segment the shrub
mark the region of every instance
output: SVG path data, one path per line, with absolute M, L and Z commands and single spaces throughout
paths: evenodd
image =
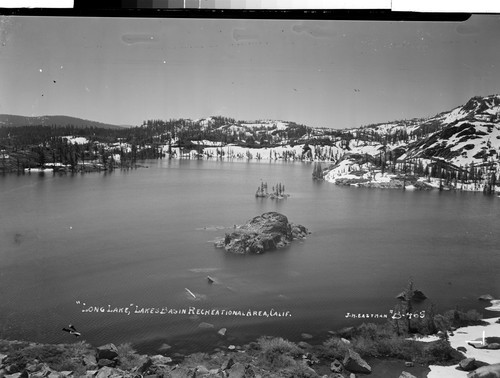
M 366 357 L 367 356 L 379 356 L 378 346 L 378 342 L 375 338 L 363 337 L 355 337 L 351 342 L 352 348 L 354 350 L 362 356 Z
M 124 370 L 131 370 L 134 368 L 139 367 L 146 361 L 147 357 L 139 355 L 132 347 L 131 343 L 125 343 L 117 346 L 118 358 L 120 363 L 120 368 Z
M 214 360 L 208 353 L 200 352 L 196 353 L 194 353 L 189 355 L 185 357 L 184 362 L 185 365 L 189 367 L 195 367 L 199 365 L 204 365 L 208 367 L 207 364 Z
M 387 322 L 383 324 L 377 324 L 371 323 L 363 324 L 356 329 L 352 342 L 352 348 L 362 356 L 371 356 L 375 357 L 382 356 L 389 356 L 396 357 L 400 352 L 401 347 L 404 342 L 404 337 L 398 335 L 392 323 Z
M 36 359 L 41 363 L 47 364 L 50 368 L 58 371 L 69 370 L 81 372 L 85 370 L 82 361 L 82 357 L 91 350 L 90 345 L 84 342 L 74 343 L 76 344 L 56 345 L 32 344 L 15 346 L 16 350 L 11 350 L 7 362 L 14 367 L 15 370 L 22 371 L 25 367 Z
M 87 354 L 95 352 L 91 345 L 84 341 L 80 341 L 70 344 L 66 344 L 67 350 L 67 354 L 74 357 L 81 357 Z
M 396 338 L 384 338 L 380 339 L 377 343 L 376 349 L 376 353 L 380 356 L 390 356 L 395 357 L 400 355 L 401 351 L 401 338 L 394 337 Z
M 294 343 L 284 339 L 280 337 L 276 338 L 262 337 L 257 340 L 263 353 L 276 352 L 283 354 L 288 354 L 293 356 L 297 356 L 301 354 L 301 349 Z
M 417 332 L 422 335 L 427 335 L 434 334 L 438 332 L 437 326 L 435 322 L 435 307 L 432 303 L 424 310 L 426 315 L 422 318 L 417 317 L 413 319 L 413 326 Z
M 294 357 L 301 355 L 301 349 L 295 344 L 280 337 L 276 338 L 262 337 L 258 339 L 261 350 L 261 358 L 264 363 L 273 369 L 281 369 L 294 365 Z
M 327 340 L 323 345 L 323 355 L 327 358 L 343 359 L 347 349 L 351 348 L 363 357 L 389 357 L 422 363 L 432 364 L 439 363 L 446 363 L 446 364 L 458 362 L 463 356 L 452 348 L 448 342 L 443 340 L 431 343 L 424 343 L 412 340 L 407 340 L 405 336 L 398 336 L 389 322 L 379 325 L 370 323 L 361 325 L 355 329 L 349 345 L 344 342 L 338 337 L 333 337 Z M 448 330 L 450 322 L 450 314 L 457 317 L 460 321 L 476 321 L 480 314 L 471 311 L 467 313 L 459 312 L 457 315 L 452 312 L 446 316 L 438 315 L 434 317 L 436 324 Z
M 387 345 L 389 355 L 395 358 L 402 359 L 408 361 L 417 361 L 422 359 L 423 351 L 423 346 L 421 343 L 409 340 L 402 338 L 389 339 Z
M 275 353 L 277 354 L 269 353 L 264 355 L 262 361 L 263 365 L 272 370 L 278 370 L 280 371 L 284 369 L 295 365 L 295 360 L 291 356 Z
M 380 336 L 374 339 L 370 339 L 359 337 L 352 340 L 352 348 L 363 357 L 390 357 L 411 360 L 416 352 L 415 347 L 416 343 L 405 339 L 404 337 L 395 335 L 391 336 L 381 337 Z
M 22 349 L 18 349 L 8 356 L 8 364 L 15 366 L 17 371 L 21 371 L 25 368 L 27 364 L 36 359 L 40 362 L 46 363 L 51 367 L 55 364 L 60 363 L 64 352 L 59 346 L 50 345 L 46 346 L 42 345 L 33 345 Z
M 322 353 L 325 358 L 338 359 L 343 359 L 346 353 L 349 348 L 348 344 L 347 344 L 338 337 L 335 336 L 330 338 L 323 343 L 323 353 Z
M 440 314 L 434 316 L 433 320 L 437 330 L 443 332 L 445 332 L 451 328 L 451 321 L 446 317 Z
M 387 338 L 394 337 L 398 335 L 394 326 L 390 321 L 380 324 L 368 323 L 364 323 L 356 328 L 353 334 L 354 337 L 358 337 L 369 338 L 374 340 L 382 338 Z
M 389 322 L 380 325 L 371 323 L 363 324 L 355 329 L 349 345 L 337 337 L 333 337 L 327 340 L 323 345 L 323 351 L 324 357 L 331 358 L 342 359 L 349 348 L 353 349 L 363 357 L 391 357 L 400 359 L 411 360 L 418 358 L 423 354 L 422 347 L 419 343 L 410 340 L 406 340 L 404 336 L 399 336 Z
M 308 367 L 305 363 L 301 362 L 295 362 L 294 360 L 293 366 L 280 372 L 280 376 L 288 378 L 314 378 L 318 377 L 318 375 L 312 368 Z
M 366 339 L 370 339 L 375 340 L 378 336 L 380 330 L 379 329 L 380 327 L 373 323 L 364 323 L 357 327 L 356 329 L 356 333 L 355 331 L 356 336 L 361 337 Z
M 483 325 L 487 323 L 482 320 L 482 315 L 478 311 L 474 310 L 470 310 L 466 312 L 461 311 L 457 309 L 450 310 L 445 312 L 444 316 L 453 327 L 463 327 L 473 325 Z
M 24 348 L 30 345 L 30 343 L 25 341 L 15 341 L 3 340 L 4 339 L 0 340 L 0 352 L 7 354 L 8 354 L 16 350 Z
M 59 364 L 55 366 L 51 366 L 54 370 L 59 371 L 73 371 L 73 376 L 78 377 L 87 375 L 86 374 L 86 368 L 79 359 L 74 358 L 62 362 Z
M 443 340 L 438 340 L 438 341 L 430 343 L 424 348 L 424 356 L 425 360 L 428 364 L 445 363 L 453 364 L 454 363 L 458 363 L 464 356 L 459 352 L 453 349 L 447 341 Z

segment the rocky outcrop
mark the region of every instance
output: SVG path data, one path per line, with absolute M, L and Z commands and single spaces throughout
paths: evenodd
M 91 377 L 98 378 L 132 378 L 135 376 L 132 373 L 118 369 L 117 369 L 110 367 L 102 367 L 97 371 L 95 375 L 90 375 Z M 86 375 L 89 376 L 89 374 Z
M 371 368 L 366 361 L 363 360 L 359 354 L 351 349 L 348 349 L 344 358 L 343 364 L 345 369 L 352 373 L 371 374 Z
M 87 370 L 92 370 L 97 369 L 97 360 L 94 354 L 87 354 L 82 357 L 82 361 L 83 367 L 84 365 Z
M 404 371 L 400 374 L 399 378 L 416 378 L 415 376 L 410 373 L 409 373 L 405 371 Z
M 119 357 L 118 356 L 118 351 L 115 345 L 113 344 L 107 344 L 96 348 L 98 349 L 97 350 L 97 360 L 104 359 L 110 360 L 114 360 Z
M 162 375 L 167 372 L 171 371 L 171 367 L 169 364 L 173 362 L 172 358 L 161 355 L 154 355 L 147 358 L 142 365 L 138 367 L 137 372 L 143 375 L 151 375 L 155 374 L 158 375 Z
M 462 370 L 466 371 L 470 371 L 474 370 L 477 366 L 476 367 L 476 362 L 475 358 L 468 358 L 464 359 L 459 362 L 459 366 Z
M 231 233 L 226 233 L 225 237 L 215 241 L 215 246 L 219 248 L 224 248 L 226 251 L 239 254 L 260 254 L 266 251 L 283 247 L 289 244 L 292 240 L 305 238 L 309 231 L 303 226 L 290 223 L 285 215 L 275 212 L 269 212 L 255 217 L 243 225 L 239 226 L 235 226 Z
M 106 367 L 110 367 L 112 368 L 117 366 L 118 362 L 118 350 L 114 344 L 107 344 L 96 348 L 96 354 L 97 364 L 99 368 Z
M 115 367 L 117 366 L 117 362 L 113 360 L 103 359 L 99 359 L 98 362 L 98 366 L 99 368 L 106 367 Z
M 228 377 L 233 378 L 243 378 L 245 375 L 245 370 L 246 370 L 244 365 L 238 362 L 237 362 L 228 369 L 227 372 Z
M 471 372 L 466 376 L 469 378 L 496 378 L 500 377 L 500 364 L 491 364 L 493 365 L 483 366 Z
M 499 350 L 500 348 L 500 343 L 489 343 L 487 342 L 483 344 L 481 343 L 480 345 L 479 341 L 475 341 L 477 342 L 468 342 L 468 344 L 472 346 L 476 349 L 480 349 Z
M 227 358 L 229 359 L 225 360 L 221 366 L 221 370 L 227 370 L 231 368 L 235 363 L 233 359 L 231 358 Z
M 331 364 L 330 366 L 330 370 L 335 373 L 342 373 L 343 370 L 343 366 L 340 361 L 336 360 L 334 360 Z

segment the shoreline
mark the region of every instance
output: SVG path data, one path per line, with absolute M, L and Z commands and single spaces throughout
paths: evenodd
M 130 343 L 118 345 L 118 349 L 125 347 L 129 349 L 128 356 L 131 360 L 137 359 L 135 367 L 122 363 L 116 366 L 97 366 L 97 358 L 89 363 L 89 351 L 101 349 L 103 346 L 94 347 L 82 340 L 74 343 L 54 344 L 45 344 L 26 341 L 0 339 L 0 376 L 10 378 L 20 378 L 24 372 L 9 372 L 7 345 L 15 347 L 23 344 L 31 348 L 45 348 L 50 349 L 59 348 L 71 350 L 79 348 L 83 350 L 87 344 L 87 352 L 83 360 L 88 362 L 91 369 L 86 370 L 84 374 L 78 373 L 70 373 L 69 369 L 64 371 L 57 371 L 58 377 L 100 377 L 102 372 L 113 368 L 118 376 L 128 377 L 137 376 L 138 371 L 146 365 L 157 364 L 162 368 L 171 371 L 183 372 L 180 377 L 188 376 L 188 372 L 193 369 L 196 377 L 202 377 L 206 375 L 198 375 L 197 371 L 204 371 L 203 368 L 214 373 L 216 369 L 212 366 L 210 361 L 214 359 L 224 366 L 221 361 L 231 361 L 237 365 L 244 361 L 251 362 L 254 370 L 267 369 L 266 365 L 259 365 L 256 352 L 260 350 L 257 345 L 262 345 L 263 339 L 280 340 L 291 348 L 297 348 L 295 359 L 301 363 L 297 363 L 294 368 L 307 368 L 310 374 L 318 374 L 310 376 L 326 377 L 331 374 L 330 365 L 335 359 L 321 354 L 323 344 L 310 344 L 311 339 L 305 337 L 299 342 L 290 342 L 277 336 L 273 337 L 262 336 L 246 345 L 230 345 L 226 348 L 220 348 L 211 352 L 197 352 L 186 355 L 180 355 L 168 349 L 156 354 L 136 354 Z M 361 357 L 373 367 L 370 377 L 379 378 L 393 376 L 397 377 L 405 371 L 415 378 L 455 378 L 466 377 L 469 372 L 458 368 L 458 364 L 445 366 L 429 364 L 424 364 L 418 361 L 409 363 L 402 358 L 387 357 Z M 492 364 L 500 362 L 500 350 L 478 349 L 471 346 L 469 341 L 480 340 L 484 334 L 488 338 L 497 340 L 500 336 L 500 317 L 481 319 L 489 324 L 468 326 L 458 328 L 451 333 L 448 340 L 451 347 L 455 350 L 460 350 L 466 358 L 473 358 L 482 364 Z M 26 369 L 50 369 L 46 363 L 33 359 L 26 364 Z M 435 335 L 410 339 L 425 344 L 435 343 L 441 339 Z M 340 337 L 345 330 L 339 330 L 334 332 L 329 332 L 330 336 Z M 345 377 L 349 377 L 349 371 L 344 371 Z M 268 376 L 275 377 L 283 377 L 279 374 Z
M 449 336 L 450 345 L 455 349 L 461 348 L 465 348 L 464 355 L 468 358 L 473 358 L 478 361 L 490 364 L 500 363 L 500 350 L 481 349 L 475 348 L 468 343 L 471 341 L 481 340 L 484 332 L 486 338 L 491 337 L 500 337 L 500 317 L 482 319 L 490 324 L 482 326 L 480 325 L 463 327 L 456 330 L 453 335 Z M 429 365 L 431 370 L 427 377 L 430 378 L 454 378 L 467 377 L 468 372 L 460 369 L 457 369 L 458 365 L 448 366 L 443 366 Z
M 464 182 L 442 183 L 439 178 L 416 175 L 408 175 L 401 173 L 382 173 L 380 169 L 375 169 L 343 163 L 334 168 L 330 167 L 323 169 L 323 178 L 318 180 L 341 186 L 376 189 L 387 189 L 409 191 L 424 191 L 431 190 L 463 192 L 485 193 L 487 182 Z M 75 170 L 71 171 L 70 167 L 58 164 L 48 164 L 43 168 L 38 167 L 26 168 L 17 174 L 25 175 L 51 173 L 55 174 L 109 172 L 142 168 L 150 168 L 145 163 L 147 159 L 131 165 L 122 166 L 117 163 L 110 168 L 96 162 L 89 162 L 77 165 Z M 323 160 L 297 159 L 285 159 L 281 157 L 274 158 L 250 159 L 240 156 L 230 156 L 222 158 L 200 158 L 191 155 L 185 156 L 180 155 L 167 157 L 153 160 L 192 160 L 232 162 L 279 163 L 304 163 L 308 164 L 323 163 L 332 165 L 333 161 Z M 495 185 L 493 192 L 488 194 L 500 196 L 500 185 Z

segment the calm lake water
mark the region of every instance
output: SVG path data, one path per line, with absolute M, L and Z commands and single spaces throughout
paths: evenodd
M 131 342 L 139 352 L 156 353 L 164 343 L 173 347 L 170 351 L 186 353 L 248 342 L 262 335 L 278 335 L 296 341 L 301 340 L 301 333 L 310 333 L 318 343 L 325 339 L 327 331 L 364 322 L 346 318 L 346 313 L 388 314 L 396 303 L 395 297 L 405 286 L 410 277 L 440 310 L 458 307 L 482 309 L 477 297 L 482 294 L 500 295 L 500 253 L 500 198 L 471 193 L 394 191 L 341 187 L 311 180 L 312 167 L 309 163 L 227 162 L 187 160 L 145 161 L 148 167 L 135 170 L 60 176 L 51 174 L 9 175 L 0 178 L 0 337 L 56 343 L 74 341 L 74 337 L 60 330 L 72 322 L 91 345 Z M 214 248 L 212 241 L 226 232 L 222 227 L 230 228 L 266 211 L 280 211 L 293 222 L 305 225 L 313 232 L 306 240 L 294 243 L 287 248 L 262 255 L 236 256 Z M 135 309 L 149 308 L 257 311 L 290 311 L 291 317 L 281 317 L 174 314 L 136 314 Z M 282 181 L 291 197 L 281 202 L 255 198 L 254 194 L 262 179 L 270 186 Z M 109 313 L 108 308 L 129 308 L 133 313 Z M 92 306 L 103 307 L 107 312 L 85 312 Z M 225 339 L 216 333 L 221 327 L 228 328 Z M 217 280 L 212 286 L 207 282 L 207 274 Z M 203 323 L 211 323 L 215 328 L 203 328 Z M 186 288 L 195 293 L 196 300 L 186 292 Z M 495 316 L 492 312 L 482 311 L 485 316 Z

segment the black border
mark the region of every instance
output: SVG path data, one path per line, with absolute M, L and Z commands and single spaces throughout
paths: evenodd
M 386 9 L 312 9 L 270 10 L 262 9 L 258 10 L 244 9 L 197 9 L 189 8 L 177 9 L 155 8 L 132 8 L 122 7 L 122 0 L 103 1 L 75 0 L 74 8 L 0 8 L 0 13 L 7 16 L 43 16 L 66 17 L 102 17 L 125 18 L 205 18 L 228 19 L 279 19 L 302 20 L 335 20 L 358 21 L 402 21 L 409 22 L 413 21 L 422 22 L 461 22 L 469 19 L 472 13 L 435 13 L 413 12 L 396 12 Z

